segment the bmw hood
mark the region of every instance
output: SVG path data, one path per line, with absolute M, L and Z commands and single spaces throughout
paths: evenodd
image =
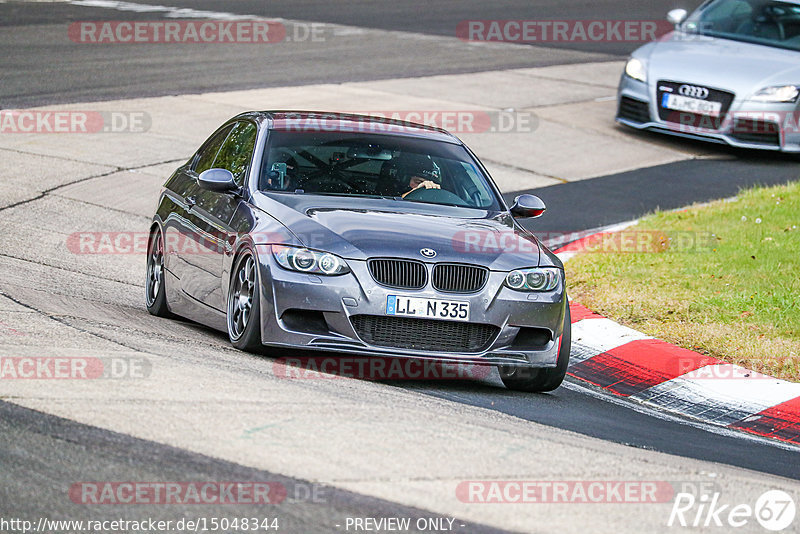
M 271 194 L 257 193 L 254 198 L 256 205 L 282 222 L 296 238 L 298 243 L 310 248 L 332 252 L 346 259 L 361 260 L 378 257 L 399 257 L 431 262 L 456 262 L 482 265 L 494 270 L 508 270 L 539 265 L 541 251 L 539 242 L 532 234 L 515 223 L 513 218 L 505 212 L 496 212 L 388 199 L 372 199 L 294 194 Z
M 647 60 L 648 79 L 651 86 L 661 80 L 666 80 L 706 86 L 734 92 L 738 98 L 747 98 L 759 89 L 769 85 L 800 84 L 800 52 L 744 42 L 674 32 L 663 40 L 648 44 L 633 56 Z

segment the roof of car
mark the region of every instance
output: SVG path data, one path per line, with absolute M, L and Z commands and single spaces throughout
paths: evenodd
M 397 135 L 435 140 L 461 144 L 460 140 L 454 135 L 443 129 L 398 119 L 391 116 L 391 112 L 384 112 L 385 116 L 355 114 L 351 113 L 291 110 L 271 110 L 251 113 L 257 113 L 270 121 L 270 128 L 285 131 L 314 132 L 312 131 L 329 132 L 366 133 L 382 135 Z

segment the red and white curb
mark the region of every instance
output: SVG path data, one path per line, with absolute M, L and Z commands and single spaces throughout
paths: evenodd
M 572 321 L 572 348 L 568 374 L 576 379 L 593 385 L 614 396 L 628 399 L 649 408 L 716 426 L 800 445 L 800 383 L 789 382 L 765 375 L 658 340 L 606 318 L 573 301 L 570 305 Z M 573 254 L 581 251 L 580 243 L 571 243 L 556 252 Z
M 603 317 L 576 303 L 571 303 L 572 327 L 572 348 L 568 375 L 594 385 L 618 397 L 624 397 L 648 407 L 694 419 L 705 423 L 739 430 L 800 445 L 800 383 L 789 382 L 764 375 L 655 339 Z

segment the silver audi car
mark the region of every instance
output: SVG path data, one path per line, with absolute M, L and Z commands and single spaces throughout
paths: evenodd
M 520 218 L 540 216 L 546 208 L 540 198 L 521 194 L 509 208 L 481 162 L 460 140 L 445 131 L 416 124 L 355 115 L 279 111 L 242 113 L 224 124 L 165 183 L 150 230 L 146 271 L 146 306 L 152 315 L 182 316 L 226 332 L 235 347 L 252 351 L 273 347 L 354 353 L 371 357 L 401 357 L 497 366 L 507 388 L 543 392 L 558 387 L 566 374 L 570 350 L 570 320 L 562 262 L 518 222 Z
M 636 50 L 628 60 L 618 88 L 617 122 L 632 127 L 746 148 L 800 152 L 800 136 L 798 98 L 800 91 L 800 0 L 708 0 L 689 15 L 682 9 L 672 10 L 666 18 L 675 25 L 675 31 Z

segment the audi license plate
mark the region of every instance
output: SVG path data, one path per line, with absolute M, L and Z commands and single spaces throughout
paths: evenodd
M 679 111 L 690 112 L 715 117 L 719 116 L 721 111 L 722 103 L 718 102 L 710 101 L 673 94 L 663 93 L 661 104 L 663 108 Z
M 391 295 L 387 296 L 386 313 L 388 315 L 411 317 L 443 319 L 459 321 L 469 321 L 469 302 L 398 296 L 399 295 Z

